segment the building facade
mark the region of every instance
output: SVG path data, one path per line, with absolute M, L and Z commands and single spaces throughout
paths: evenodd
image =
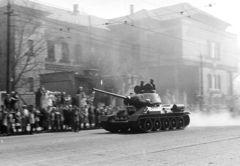
M 68 11 L 30 1 L 23 1 L 9 1 L 12 13 L 10 16 L 10 25 L 14 25 L 15 29 L 11 27 L 7 28 L 11 31 L 11 67 L 11 87 L 12 91 L 17 91 L 27 103 L 34 103 L 34 94 L 40 86 L 40 75 L 45 73 L 64 72 L 70 72 L 74 71 L 77 74 L 84 77 L 86 73 L 85 71 L 91 69 L 98 69 L 102 75 L 107 74 L 113 74 L 112 69 L 114 62 L 113 45 L 109 39 L 111 39 L 112 33 L 104 24 L 106 20 L 93 16 L 82 14 L 78 11 L 78 6 L 74 5 L 73 11 Z M 5 15 L 1 17 L 3 24 L 1 24 L 1 46 L 4 51 L 1 55 L 1 63 L 0 90 L 6 90 L 6 43 L 7 17 Z M 1 6 L 2 10 L 7 10 L 8 1 L 2 1 Z
M 136 56 L 138 57 L 131 57 L 138 62 L 131 62 L 137 64 L 134 72 L 141 75 L 142 79 L 148 81 L 152 77 L 155 81 L 158 92 L 161 96 L 164 103 L 183 103 L 187 105 L 204 105 L 209 106 L 213 105 L 232 106 L 233 88 L 233 75 L 238 72 L 238 55 L 237 36 L 226 31 L 230 24 L 204 12 L 186 3 L 171 6 L 160 8 L 153 10 L 142 10 L 125 17 L 117 18 L 112 21 L 110 27 L 118 36 L 124 42 L 131 40 L 136 54 L 132 53 L 127 57 Z
M 96 68 L 99 72 L 95 84 L 105 90 L 124 95 L 133 94 L 133 88 L 141 79 L 148 83 L 151 78 L 155 80 L 157 91 L 161 96 L 163 103 L 183 103 L 187 105 L 197 105 L 201 104 L 210 105 L 232 105 L 231 99 L 234 95 L 233 88 L 233 76 L 238 70 L 238 57 L 237 36 L 226 31 L 229 24 L 186 3 L 150 10 L 143 10 L 133 13 L 128 16 L 109 20 L 83 14 L 78 11 L 78 6 L 74 5 L 73 11 L 68 11 L 30 1 L 22 0 L 18 1 L 11 1 L 11 9 L 16 16 L 11 16 L 11 24 L 16 27 L 11 29 L 11 42 L 12 89 L 18 91 L 28 103 L 34 103 L 34 94 L 40 86 L 40 75 L 48 73 L 63 72 L 74 72 L 79 77 L 86 77 L 86 71 Z M 0 26 L 1 38 L 0 59 L 0 90 L 6 90 L 6 45 L 7 15 L 0 16 L 2 22 Z M 1 6 L 6 11 L 7 1 L 3 0 Z

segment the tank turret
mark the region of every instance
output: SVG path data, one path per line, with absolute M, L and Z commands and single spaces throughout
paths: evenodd
M 129 95 L 130 96 L 125 96 L 109 92 L 94 88 L 92 89 L 95 91 L 109 95 L 119 98 L 123 99 L 125 105 L 132 105 L 136 107 L 137 108 L 147 106 L 159 106 L 161 104 L 161 100 L 159 95 L 157 94 L 155 90 L 144 90 L 140 92 L 141 91 L 136 90 L 138 87 L 137 86 L 134 88 L 136 93 L 137 91 L 137 94 L 133 94 Z

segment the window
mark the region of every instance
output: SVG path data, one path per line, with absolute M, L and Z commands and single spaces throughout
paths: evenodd
M 215 58 L 216 56 L 216 46 L 214 42 L 211 42 L 211 58 Z
M 218 86 L 217 89 L 221 89 L 221 76 L 219 74 L 217 77 Z
M 28 78 L 29 92 L 33 92 L 34 90 L 34 82 L 33 77 L 28 77 Z
M 55 59 L 55 46 L 53 41 L 49 40 L 48 39 L 47 44 L 48 58 L 49 59 Z
M 75 47 L 75 51 L 74 49 L 75 53 L 74 51 L 75 55 L 75 62 L 77 63 L 81 61 L 82 59 L 82 46 L 80 44 L 76 44 Z
M 220 43 L 208 41 L 209 45 L 208 43 L 209 49 L 209 57 L 213 59 L 220 59 Z
M 29 56 L 31 56 L 33 55 L 33 40 L 28 40 L 28 46 L 29 52 L 28 50 Z
M 208 74 L 208 83 L 209 89 L 221 89 L 221 76 L 219 75 L 212 74 Z
M 209 89 L 212 89 L 212 78 L 211 74 L 208 74 L 208 83 Z
M 69 62 L 69 50 L 68 43 L 64 42 L 62 44 L 62 57 L 61 62 Z

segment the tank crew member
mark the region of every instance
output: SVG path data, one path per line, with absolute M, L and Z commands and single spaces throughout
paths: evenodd
M 156 90 L 155 83 L 154 85 L 154 80 L 152 79 L 150 79 L 150 83 L 152 86 L 153 87 L 152 90 Z
M 140 83 L 140 87 L 141 91 L 139 92 L 143 93 L 144 91 L 144 81 L 141 81 Z
M 172 112 L 176 112 L 178 109 L 177 105 L 175 104 L 174 104 L 171 109 Z

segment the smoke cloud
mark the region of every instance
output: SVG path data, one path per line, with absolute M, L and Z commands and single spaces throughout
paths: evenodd
M 213 126 L 236 126 L 240 125 L 240 116 L 237 116 L 225 111 L 226 112 L 219 112 L 209 113 L 191 112 L 190 117 L 190 127 L 196 127 Z

